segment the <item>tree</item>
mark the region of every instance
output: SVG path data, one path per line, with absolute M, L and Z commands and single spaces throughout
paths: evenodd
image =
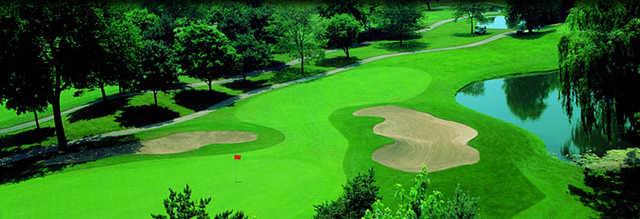
M 211 91 L 212 89 L 212 81 L 221 77 L 225 73 L 232 72 L 238 59 L 238 56 L 235 49 L 227 37 L 223 33 L 218 30 L 216 26 L 200 22 L 192 22 L 183 27 L 176 28 L 176 43 L 175 48 L 180 65 L 185 74 L 206 81 Z
M 239 65 L 239 71 L 243 78 L 243 80 L 246 80 L 247 73 L 256 70 L 260 69 L 269 65 L 271 58 L 271 48 L 266 42 L 258 40 L 251 34 L 244 34 L 237 36 L 236 40 L 234 40 L 233 45 L 237 52 L 239 56 L 238 64 Z
M 300 60 L 301 68 L 300 72 L 304 75 L 304 68 L 305 60 L 323 55 L 324 53 L 321 47 L 325 43 L 321 36 L 322 29 L 322 24 L 320 18 L 315 13 L 313 9 L 301 7 L 296 7 L 294 8 L 283 8 L 279 10 L 276 17 L 277 29 L 282 35 L 280 36 L 278 41 L 281 48 L 292 56 Z
M 489 8 L 484 1 L 476 0 L 456 0 L 454 4 L 455 13 L 454 14 L 456 20 L 462 18 L 468 18 L 470 25 L 470 33 L 474 35 L 475 25 L 474 21 L 481 22 L 485 21 L 486 19 L 483 13 L 489 10 Z
M 640 54 L 636 48 L 640 48 L 640 2 L 631 0 L 615 0 L 606 2 L 597 1 L 579 3 L 571 12 L 567 19 L 570 33 L 562 37 L 559 46 L 561 91 L 566 112 L 572 117 L 573 103 L 580 107 L 580 119 L 583 127 L 587 127 L 606 133 L 609 138 L 615 139 L 617 135 L 622 135 L 632 143 L 640 141 L 640 104 L 634 94 L 640 93 Z
M 388 3 L 378 8 L 377 12 L 376 12 L 378 20 L 377 22 L 382 29 L 387 33 L 391 35 L 395 36 L 399 39 L 401 44 L 402 44 L 405 38 L 414 34 L 419 27 L 418 22 L 422 15 L 422 14 L 416 5 L 410 3 L 402 4 L 392 3 Z
M 367 22 L 367 15 L 364 10 L 364 4 L 359 0 L 327 0 L 324 5 L 320 6 L 319 11 L 320 15 L 326 18 L 330 18 L 336 15 L 343 14 L 348 14 L 350 15 L 363 25 Z
M 325 36 L 328 40 L 327 44 L 331 47 L 341 48 L 344 52 L 347 58 L 350 58 L 349 52 L 349 48 L 356 42 L 358 35 L 362 30 L 362 27 L 354 17 L 348 14 L 340 14 L 334 16 L 330 18 L 325 32 Z
M 211 218 L 206 210 L 207 205 L 211 203 L 211 198 L 200 198 L 197 203 L 191 199 L 192 192 L 189 186 L 187 184 L 182 192 L 177 192 L 169 188 L 170 193 L 169 197 L 163 200 L 163 204 L 167 215 L 155 214 L 150 215 L 155 219 L 189 219 L 193 218 L 202 219 L 206 219 Z M 218 219 L 247 219 L 248 217 L 241 211 L 235 212 L 231 210 L 227 210 L 218 214 L 213 218 Z
M 359 174 L 348 182 L 343 188 L 343 194 L 336 200 L 318 205 L 315 206 L 316 212 L 314 218 L 362 218 L 367 210 L 371 208 L 371 206 L 377 199 L 382 198 L 378 195 L 379 187 L 375 185 L 375 175 L 373 169 L 369 169 L 365 174 Z
M 177 75 L 177 66 L 175 62 L 175 56 L 172 50 L 165 45 L 164 42 L 160 42 L 153 40 L 146 40 L 143 47 L 141 55 L 142 72 L 138 80 L 139 87 L 146 90 L 150 90 L 153 92 L 154 100 L 154 105 L 158 107 L 157 96 L 158 91 L 164 91 L 168 90 L 179 81 Z
M 55 3 L 46 3 L 35 5 L 28 3 L 22 3 L 16 6 L 15 13 L 9 16 L 19 20 L 27 31 L 32 33 L 37 40 L 31 41 L 31 48 L 37 48 L 39 55 L 37 59 L 46 66 L 38 74 L 50 84 L 49 90 L 42 90 L 52 107 L 58 145 L 60 150 L 65 150 L 67 146 L 67 141 L 64 131 L 60 106 L 60 95 L 63 90 L 72 87 L 82 88 L 87 86 L 89 73 L 95 70 L 96 64 L 95 60 L 100 60 L 98 32 L 104 28 L 103 24 L 100 20 L 100 9 L 87 4 Z M 19 66 L 20 69 L 28 66 Z
M 540 27 L 540 26 L 557 22 L 562 22 L 567 15 L 569 10 L 573 5 L 574 0 L 507 0 L 507 18 L 509 26 L 513 27 L 521 23 L 523 23 L 526 29 L 531 32 L 535 29 Z
M 0 21 L 0 25 L 3 29 L 0 38 L 3 42 L 1 46 L 0 64 L 3 75 L 0 91 L 0 103 L 4 103 L 5 107 L 9 109 L 15 110 L 17 114 L 22 114 L 26 112 L 33 112 L 37 130 L 40 128 L 37 112 L 42 111 L 48 106 L 48 94 L 45 92 L 52 89 L 46 73 L 48 71 L 47 66 L 40 57 L 42 49 L 37 47 L 40 45 L 32 43 L 37 40 L 34 34 L 20 25 L 20 20 L 9 17 L 2 17 Z
M 458 186 L 452 199 L 446 199 L 441 192 L 435 191 L 428 193 L 427 189 L 429 182 L 426 168 L 421 173 L 417 174 L 414 180 L 414 185 L 409 188 L 405 189 L 401 185 L 397 185 L 395 195 L 399 203 L 397 207 L 394 211 L 387 207 L 379 200 L 374 203 L 371 209 L 366 211 L 364 218 L 369 219 L 385 219 L 418 218 L 477 218 L 479 208 L 477 199 L 470 196 L 463 191 Z

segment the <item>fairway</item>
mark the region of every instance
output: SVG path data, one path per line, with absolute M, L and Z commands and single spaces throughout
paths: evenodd
M 212 196 L 215 204 L 212 210 L 241 209 L 260 218 L 310 218 L 313 214 L 313 205 L 336 198 L 340 191 L 340 185 L 359 172 L 374 166 L 385 202 L 393 202 L 392 186 L 397 183 L 406 183 L 414 176 L 378 164 L 370 158 L 374 150 L 394 140 L 373 134 L 372 127 L 383 119 L 355 117 L 351 113 L 367 107 L 392 104 L 432 114 L 440 118 L 464 124 L 479 131 L 478 137 L 469 143 L 483 156 L 479 163 L 432 173 L 432 187 L 449 194 L 459 184 L 481 199 L 481 216 L 489 218 L 520 217 L 585 217 L 593 213 L 566 192 L 567 184 L 581 185 L 581 175 L 577 168 L 550 157 L 539 139 L 519 128 L 472 111 L 456 103 L 454 97 L 457 90 L 474 81 L 514 74 L 555 69 L 557 59 L 556 43 L 561 35 L 554 29 L 534 39 L 505 38 L 479 47 L 450 51 L 401 56 L 372 62 L 333 76 L 272 91 L 247 99 L 198 119 L 137 134 L 142 141 L 181 132 L 223 130 L 251 131 L 259 135 L 256 142 L 220 146 L 212 145 L 187 153 L 172 155 L 129 155 L 110 158 L 78 166 L 41 178 L 0 186 L 0 194 L 21 194 L 9 198 L 3 195 L 0 205 L 13 210 L 0 212 L 0 218 L 40 218 L 52 216 L 74 218 L 86 217 L 98 212 L 105 218 L 148 217 L 150 212 L 162 212 L 160 197 L 168 187 L 176 188 L 188 183 L 195 191 L 194 197 Z M 242 161 L 234 161 L 231 154 L 242 152 Z M 563 203 L 563 209 L 558 209 L 555 203 Z

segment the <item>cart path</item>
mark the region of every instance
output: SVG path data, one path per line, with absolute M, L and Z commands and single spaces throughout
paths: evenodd
M 487 44 L 506 37 L 516 32 L 512 31 L 496 35 L 478 42 L 457 46 L 442 48 L 413 51 L 411 52 L 399 52 L 367 58 L 360 61 L 319 74 L 287 82 L 276 84 L 270 86 L 249 91 L 227 99 L 211 106 L 209 108 L 167 121 L 149 125 L 143 127 L 126 129 L 90 136 L 68 142 L 71 144 L 76 144 L 81 142 L 94 141 L 98 141 L 104 138 L 130 135 L 142 132 L 176 124 L 202 117 L 221 108 L 231 105 L 236 102 L 245 99 L 277 89 L 314 80 L 346 71 L 354 68 L 360 65 L 384 59 L 400 56 L 424 53 L 428 53 L 455 50 L 475 47 Z M 28 158 L 57 151 L 56 145 L 51 147 L 41 148 L 24 154 L 20 154 L 0 159 L 0 167 L 26 158 Z M 226 79 L 217 81 L 217 83 L 223 83 L 227 81 L 239 80 L 239 77 L 234 79 Z

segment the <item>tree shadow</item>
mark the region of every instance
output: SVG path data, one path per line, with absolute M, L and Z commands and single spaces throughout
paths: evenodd
M 529 40 L 533 40 L 538 39 L 548 34 L 553 33 L 557 31 L 556 29 L 549 29 L 545 30 L 531 33 L 527 32 L 528 33 L 515 34 L 511 34 L 512 37 L 516 39 Z
M 93 161 L 112 156 L 135 153 L 141 146 L 140 141 L 135 137 L 131 135 L 125 136 L 109 137 L 97 139 L 88 139 L 71 144 L 69 150 L 62 153 L 57 152 L 54 148 L 33 148 L 22 153 L 31 153 L 35 155 L 0 166 L 0 184 L 18 182 L 37 177 L 43 176 L 52 172 L 59 171 L 69 166 Z M 40 153 L 33 153 L 38 150 L 46 152 Z
M 0 144 L 2 147 L 0 150 L 5 151 L 5 148 L 24 145 L 39 143 L 55 135 L 55 129 L 50 127 L 44 127 L 39 129 L 33 129 L 26 131 L 10 135 L 0 137 Z
M 349 57 L 349 58 L 340 56 L 342 57 L 327 58 L 319 60 L 316 63 L 317 66 L 328 67 L 342 67 L 356 62 L 362 60 L 356 57 Z
M 295 66 L 291 67 L 288 67 L 275 72 L 274 76 L 270 79 L 270 82 L 275 83 L 282 83 L 291 81 L 311 76 L 319 74 L 325 72 L 324 69 L 318 68 L 311 68 L 305 67 L 305 72 L 303 73 L 300 72 L 300 66 Z
M 145 105 L 143 106 L 132 106 L 124 108 L 120 114 L 121 115 L 116 116 L 115 121 L 119 123 L 123 127 L 140 127 L 170 120 L 179 117 L 179 113 L 171 110 L 165 107 L 156 106 L 150 105 Z
M 130 97 L 119 97 L 117 98 L 108 100 L 107 102 L 101 101 L 83 108 L 72 113 L 68 116 L 67 120 L 71 123 L 83 120 L 89 120 L 106 116 L 115 114 L 119 110 L 123 109 L 128 104 Z
M 177 104 L 196 111 L 204 110 L 213 105 L 220 102 L 233 96 L 225 93 L 215 91 L 201 90 L 183 90 L 175 94 L 174 99 L 175 103 Z
M 397 52 L 408 52 L 420 50 L 427 48 L 429 44 L 424 42 L 414 41 L 406 41 L 401 43 L 399 42 L 389 42 L 377 44 L 376 47 L 390 51 Z
M 483 34 L 467 33 L 454 33 L 453 35 L 454 37 L 465 38 L 471 38 L 483 36 L 490 35 L 493 33 L 487 30 L 487 32 Z
M 225 84 L 222 86 L 235 90 L 239 90 L 245 92 L 269 86 L 266 84 L 267 80 L 258 80 L 254 81 L 250 80 L 237 80 Z

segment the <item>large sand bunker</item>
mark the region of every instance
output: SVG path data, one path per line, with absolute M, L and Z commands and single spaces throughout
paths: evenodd
M 142 154 L 168 154 L 179 153 L 194 150 L 207 145 L 214 144 L 228 144 L 241 143 L 254 141 L 258 138 L 254 133 L 239 131 L 209 131 L 207 132 L 192 132 L 178 133 L 147 141 L 142 142 L 142 146 L 137 153 Z
M 419 172 L 422 167 L 427 166 L 430 172 L 476 163 L 479 161 L 479 152 L 466 144 L 477 135 L 477 131 L 463 124 L 440 119 L 426 113 L 394 106 L 379 106 L 363 109 L 353 113 L 357 116 L 373 116 L 385 118 L 384 122 L 376 125 L 373 129 L 376 134 L 395 139 L 395 143 L 384 146 L 373 152 L 372 159 L 388 167 L 408 172 Z

